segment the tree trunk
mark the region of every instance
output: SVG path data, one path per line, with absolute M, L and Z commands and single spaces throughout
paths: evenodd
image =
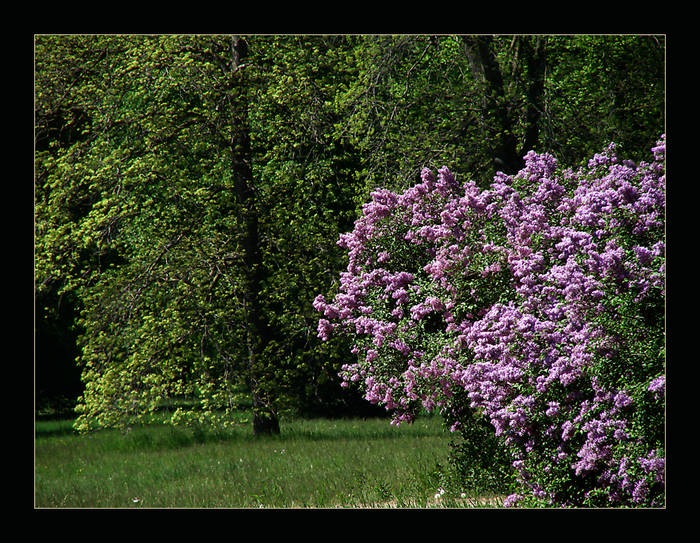
M 262 267 L 255 192 L 252 183 L 252 161 L 249 126 L 247 115 L 247 103 L 243 62 L 249 50 L 246 41 L 238 36 L 233 36 L 231 41 L 232 47 L 231 76 L 237 80 L 233 88 L 238 88 L 237 101 L 230 94 L 229 101 L 232 115 L 230 143 L 234 189 L 241 216 L 240 236 L 244 267 L 243 292 L 244 321 L 247 352 L 247 382 L 251 392 L 253 401 L 253 430 L 255 435 L 280 433 L 279 424 L 276 413 L 260 383 L 264 370 L 264 365 L 260 355 L 265 345 L 266 327 L 262 317 L 259 296 L 262 279 Z
M 543 106 L 544 88 L 545 54 L 544 38 L 536 37 L 533 46 L 529 41 L 529 37 L 521 36 L 516 43 L 522 54 L 522 61 L 526 64 L 527 90 L 526 88 L 527 103 L 524 116 L 525 126 L 524 138 L 520 150 L 515 133 L 516 123 L 507 101 L 502 73 L 493 48 L 493 38 L 489 36 L 479 36 L 473 37 L 463 36 L 463 41 L 468 58 L 474 73 L 485 82 L 485 116 L 490 127 L 496 134 L 496 140 L 493 151 L 494 168 L 512 176 L 524 166 L 524 154 L 536 146 L 538 139 Z M 520 69 L 526 69 L 521 63 Z
M 472 62 L 476 61 L 486 84 L 485 95 L 486 117 L 492 129 L 496 130 L 497 136 L 493 152 L 494 168 L 508 174 L 517 173 L 521 167 L 522 161 L 517 152 L 516 141 L 513 130 L 514 124 L 511 118 L 506 100 L 502 74 L 492 47 L 492 36 L 478 36 L 474 38 L 462 37 L 467 49 L 472 58 Z
M 525 137 L 521 151 L 521 155 L 534 149 L 538 142 L 540 126 L 544 110 L 544 91 L 546 62 L 545 49 L 546 37 L 536 37 L 532 46 L 525 36 L 520 43 L 524 53 L 524 58 L 527 63 L 527 101 Z

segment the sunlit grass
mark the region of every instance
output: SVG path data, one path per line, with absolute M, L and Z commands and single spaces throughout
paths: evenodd
M 38 422 L 35 452 L 35 506 L 40 507 L 115 508 L 133 507 L 184 508 L 421 507 L 436 506 L 434 496 L 439 484 L 439 469 L 448 462 L 450 436 L 438 417 L 426 417 L 397 428 L 382 419 L 312 420 L 281 421 L 281 436 L 255 437 L 247 423 L 224 432 L 163 426 L 136 427 L 128 431 L 111 430 L 80 436 L 70 433 L 70 421 L 58 423 Z M 446 498 L 443 503 L 453 507 L 459 504 Z

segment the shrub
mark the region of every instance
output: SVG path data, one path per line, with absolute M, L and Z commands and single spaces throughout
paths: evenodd
M 326 339 L 336 332 L 351 337 L 357 361 L 342 367 L 343 385 L 357 384 L 367 399 L 393 412 L 393 423 L 412 421 L 418 408 L 439 409 L 454 431 L 484 416 L 516 470 L 518 491 L 509 497 L 506 505 L 545 506 L 658 506 L 664 504 L 664 407 L 665 383 L 664 314 L 665 286 L 665 140 L 663 136 L 653 150 L 653 162 L 636 164 L 619 160 L 613 144 L 576 171 L 559 167 L 552 155 L 529 152 L 524 169 L 513 177 L 498 172 L 489 190 L 480 190 L 472 180 L 460 185 L 448 169 L 423 170 L 420 183 L 399 194 L 384 190 L 375 191 L 352 232 L 342 235 L 338 243 L 348 251 L 349 262 L 332 302 L 319 295 L 313 304 L 323 315 L 319 322 L 319 337 Z

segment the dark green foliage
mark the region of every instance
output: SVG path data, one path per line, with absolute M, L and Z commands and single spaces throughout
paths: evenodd
M 37 408 L 51 397 L 80 398 L 83 428 L 122 424 L 156 410 L 172 398 L 192 398 L 172 421 L 223 420 L 255 390 L 270 415 L 287 410 L 330 415 L 377 412 L 339 386 L 338 369 L 351 355 L 343 342 L 321 343 L 316 336 L 317 314 L 311 304 L 317 293 L 332 291 L 345 263 L 336 242 L 340 233 L 349 231 L 368 190 L 378 187 L 394 188 L 414 182 L 424 166 L 436 169 L 445 164 L 486 186 L 497 166 L 494 148 L 549 150 L 572 165 L 612 139 L 631 151 L 646 149 L 664 128 L 664 40 L 654 36 L 495 36 L 252 36 L 245 38 L 246 56 L 233 66 L 231 36 L 37 36 L 35 47 L 35 239 Z M 247 335 L 246 281 L 254 277 L 259 334 Z M 254 267 L 243 241 L 255 218 Z M 482 439 L 469 433 L 457 454 L 474 459 L 466 439 Z M 257 365 L 244 364 L 253 335 Z M 640 308 L 647 319 L 663 318 L 659 308 Z M 659 338 L 640 338 L 640 348 L 655 349 Z M 81 370 L 83 387 L 73 377 Z
M 514 475 L 511 463 L 511 459 L 499 439 L 494 433 L 493 428 L 486 418 L 473 411 L 468 410 L 469 415 L 455 434 L 455 438 L 450 445 L 450 466 L 448 473 L 455 477 L 462 489 L 477 494 L 487 493 L 506 494 L 510 490 Z
M 38 413 L 70 416 L 76 400 L 82 391 L 80 371 L 75 362 L 79 354 L 76 343 L 76 338 L 79 334 L 74 321 L 76 309 L 74 297 L 66 295 L 59 299 L 54 292 L 49 291 L 36 296 L 35 305 L 36 322 L 35 333 L 35 386 L 36 390 L 35 407 Z
M 647 150 L 656 142 L 657 135 L 665 131 L 665 36 L 550 36 L 548 40 L 548 72 L 545 92 L 547 99 L 543 126 L 544 132 L 541 151 L 551 152 L 563 163 L 573 165 L 597 152 L 612 141 L 619 145 L 623 155 L 634 160 L 644 159 Z

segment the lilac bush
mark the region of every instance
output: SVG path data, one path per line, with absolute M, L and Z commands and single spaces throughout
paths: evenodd
M 578 170 L 560 168 L 552 155 L 528 153 L 524 169 L 514 176 L 498 173 L 487 191 L 470 181 L 460 184 L 448 169 L 421 172 L 421 182 L 400 194 L 378 189 L 351 231 L 337 242 L 348 251 L 348 267 L 331 302 L 318 295 L 313 306 L 323 314 L 317 329 L 322 340 L 339 333 L 352 337 L 356 361 L 342 367 L 343 386 L 358 385 L 368 400 L 392 410 L 394 423 L 411 422 L 420 407 L 441 412 L 454 432 L 474 418 L 485 417 L 510 459 L 517 475 L 517 488 L 505 504 L 524 506 L 659 506 L 664 504 L 664 405 L 665 391 L 664 310 L 665 288 L 665 136 L 652 148 L 653 161 L 636 164 L 619 159 L 612 144 Z

